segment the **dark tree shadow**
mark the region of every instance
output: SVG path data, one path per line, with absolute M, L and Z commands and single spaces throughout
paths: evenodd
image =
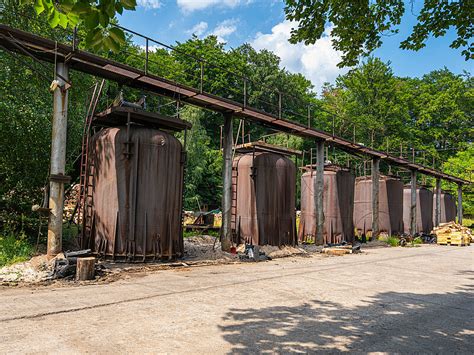
M 347 307 L 337 303 L 314 300 L 295 307 L 278 306 L 253 309 L 232 309 L 226 314 L 220 327 L 223 338 L 233 346 L 231 353 L 255 353 L 268 352 L 273 353 L 331 351 L 421 353 L 474 353 L 474 324 L 472 320 L 474 313 L 473 283 L 460 287 L 457 292 L 428 294 L 388 292 L 379 294 L 351 307 Z M 346 298 L 351 299 L 350 291 Z

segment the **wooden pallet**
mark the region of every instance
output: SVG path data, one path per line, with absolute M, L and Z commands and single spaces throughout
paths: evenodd
M 438 243 L 438 245 L 442 245 L 447 246 L 447 245 L 452 246 L 468 246 L 471 244 L 469 243 L 463 243 L 461 244 L 457 243 L 453 243 L 450 242 L 446 243 Z

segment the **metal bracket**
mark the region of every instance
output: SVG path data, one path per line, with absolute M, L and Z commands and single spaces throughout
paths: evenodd
M 53 182 L 65 183 L 69 183 L 71 181 L 71 177 L 66 175 L 60 174 L 52 174 L 49 176 L 49 180 Z

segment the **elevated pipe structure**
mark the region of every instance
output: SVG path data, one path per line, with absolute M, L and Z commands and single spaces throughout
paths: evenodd
M 304 124 L 287 120 L 274 115 L 235 101 L 204 92 L 201 93 L 199 88 L 193 88 L 152 74 L 143 70 L 83 51 L 75 49 L 71 46 L 4 25 L 0 25 L 0 46 L 13 52 L 24 54 L 24 49 L 37 59 L 51 62 L 58 61 L 66 61 L 71 69 L 98 76 L 131 87 L 151 92 L 155 94 L 175 99 L 179 98 L 181 102 L 222 113 L 232 113 L 235 118 L 241 118 L 262 124 L 274 130 L 306 138 L 323 140 L 335 147 L 352 154 L 362 154 L 383 159 L 388 163 L 408 169 L 415 169 L 420 173 L 439 178 L 459 184 L 470 184 L 471 182 L 436 170 L 384 152 L 376 150 L 310 127 Z M 19 45 L 23 50 L 19 50 Z
M 150 73 L 148 65 L 143 70 L 80 50 L 73 46 L 67 45 L 4 25 L 0 25 L 0 46 L 9 51 L 26 55 L 41 61 L 58 62 L 64 62 L 72 69 L 111 80 L 123 85 L 147 91 L 192 105 L 222 113 L 226 116 L 226 121 L 230 122 L 229 115 L 239 119 L 243 119 L 255 122 L 277 131 L 315 140 L 321 145 L 323 158 L 318 161 L 324 165 L 324 142 L 328 143 L 350 154 L 371 156 L 377 163 L 382 159 L 389 163 L 406 169 L 449 181 L 458 184 L 458 200 L 462 200 L 460 193 L 463 184 L 472 183 L 459 178 L 387 153 L 373 149 L 346 139 L 310 127 L 311 116 L 307 125 L 285 119 L 282 107 L 282 92 L 278 96 L 278 115 L 273 114 L 248 106 L 246 89 L 248 79 L 242 77 L 244 85 L 243 102 L 239 102 L 211 94 L 204 91 L 201 83 L 200 88 L 194 88 Z M 228 210 L 223 213 L 223 229 L 222 233 L 223 247 L 231 240 L 230 231 L 230 218 L 224 217 Z M 228 138 L 224 145 L 224 155 L 227 157 L 224 162 L 224 182 L 232 180 L 228 178 L 227 155 L 229 151 L 227 144 L 231 142 Z M 223 197 L 223 208 L 230 204 L 227 199 L 229 189 L 225 186 Z M 228 123 L 224 137 L 231 132 L 232 125 Z M 322 223 L 324 216 L 318 216 L 318 224 Z M 142 36 L 147 41 L 158 42 Z M 374 208 L 374 213 L 378 213 L 378 208 Z M 131 33 L 138 34 L 132 31 L 122 28 Z M 201 80 L 202 76 L 203 65 L 201 66 Z M 172 51 L 176 49 L 165 46 Z M 375 217 L 375 224 L 379 217 Z M 379 227 L 375 225 L 375 232 Z M 320 185 L 324 183 L 319 179 Z M 372 181 L 378 183 L 378 179 Z M 324 169 L 320 169 L 322 174 Z

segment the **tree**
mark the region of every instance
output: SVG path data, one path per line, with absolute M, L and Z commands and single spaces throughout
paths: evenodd
M 343 53 L 342 60 L 338 66 L 352 66 L 356 65 L 360 56 L 369 54 L 382 45 L 382 36 L 398 33 L 398 27 L 406 10 L 404 0 L 341 1 L 337 0 L 286 0 L 285 12 L 288 20 L 298 21 L 297 28 L 291 30 L 290 43 L 304 42 L 306 44 L 312 44 L 323 36 L 326 27 L 330 24 L 334 26 L 332 30 L 332 41 L 334 48 Z M 450 48 L 462 48 L 462 54 L 466 60 L 474 58 L 474 44 L 470 40 L 474 31 L 474 6 L 472 1 L 426 0 L 417 17 L 418 23 L 414 26 L 411 34 L 400 45 L 401 49 L 418 50 L 424 47 L 427 39 L 431 36 L 437 37 L 444 36 L 449 29 L 454 27 L 457 33 L 457 38 L 451 43 Z
M 109 49 L 117 52 L 126 41 L 124 32 L 120 29 L 110 24 L 115 17 L 116 13 L 122 14 L 124 10 L 135 10 L 136 4 L 136 0 L 33 0 L 20 0 L 20 4 L 33 7 L 37 15 L 44 16 L 52 28 L 61 27 L 64 29 L 68 28 L 72 29 L 80 24 L 84 27 L 87 34 L 85 39 L 87 47 L 94 49 Z
M 443 171 L 446 173 L 451 174 L 472 182 L 474 178 L 474 143 L 470 143 L 466 150 L 457 152 L 456 155 L 448 159 L 443 165 Z M 463 189 L 463 215 L 471 217 L 474 216 L 474 184 L 465 185 Z M 451 184 L 444 182 L 442 187 L 448 190 L 452 190 L 453 194 L 456 195 L 456 189 L 452 189 Z

